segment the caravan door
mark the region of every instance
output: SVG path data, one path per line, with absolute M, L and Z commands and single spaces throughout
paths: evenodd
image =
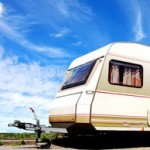
M 95 93 L 96 88 L 98 80 L 99 79 L 102 66 L 103 62 L 103 58 L 100 58 L 96 60 L 95 65 L 92 70 L 86 83 L 82 89 L 82 93 L 79 100 L 78 101 L 76 107 L 76 123 L 90 123 L 91 109 L 92 103 L 94 99 Z

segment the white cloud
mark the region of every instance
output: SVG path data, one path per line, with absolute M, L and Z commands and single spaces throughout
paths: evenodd
M 4 7 L 3 3 L 0 2 L 0 17 L 2 17 L 4 12 Z
M 58 38 L 61 38 L 65 36 L 67 34 L 71 32 L 72 31 L 68 28 L 64 28 L 62 29 L 57 33 L 52 33 L 51 32 L 50 37 Z
M 37 63 L 36 62 L 28 64 L 18 62 L 17 57 L 13 57 L 9 58 L 8 56 L 8 58 L 0 60 L 0 78 L 3 79 L 0 83 L 0 90 L 7 90 L 21 92 L 26 92 L 30 94 L 42 94 L 49 95 L 50 92 L 48 91 L 54 92 L 56 89 L 53 87 L 57 87 L 58 84 L 59 83 L 52 79 L 54 78 L 55 79 L 62 77 L 63 68 L 61 68 L 57 66 L 52 65 L 43 67 L 41 66 Z M 53 85 L 55 84 L 56 86 Z M 21 89 L 20 87 L 21 85 Z
M 0 65 L 0 76 L 1 80 L 0 85 L 0 116 L 1 124 L 2 128 L 0 130 L 4 130 L 8 132 L 13 130 L 9 128 L 8 129 L 7 125 L 17 119 L 27 122 L 34 122 L 33 118 L 33 114 L 30 112 L 29 107 L 33 107 L 36 111 L 38 116 L 43 124 L 48 124 L 48 118 L 50 106 L 52 101 L 55 96 L 65 71 L 65 67 L 61 66 L 49 65 L 51 66 L 40 66 L 37 62 L 29 63 L 28 64 L 19 62 L 17 56 L 6 57 L 6 54 L 4 58 L 3 56 L 4 51 L 2 54 L 1 52 Z M 4 50 L 1 46 L 0 50 Z

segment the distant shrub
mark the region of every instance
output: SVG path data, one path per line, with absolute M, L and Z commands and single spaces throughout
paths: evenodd
M 23 139 L 28 140 L 34 140 L 35 138 L 35 133 L 0 133 L 0 140 L 19 140 Z M 50 139 L 55 139 L 57 135 L 56 133 L 42 133 L 42 137 L 43 135 Z
M 2 146 L 4 144 L 2 140 L 0 140 L 0 146 Z

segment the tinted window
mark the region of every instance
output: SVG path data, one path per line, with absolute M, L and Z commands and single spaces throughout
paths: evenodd
M 87 80 L 91 72 L 96 61 L 96 60 L 89 62 L 85 64 L 70 70 L 69 71 L 67 75 L 66 79 L 62 87 L 62 89 L 66 89 L 72 87 L 78 86 L 86 83 Z

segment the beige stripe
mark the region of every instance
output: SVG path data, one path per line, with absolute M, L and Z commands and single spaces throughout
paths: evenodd
M 108 127 L 148 127 L 147 124 L 147 118 L 141 117 L 142 118 L 138 117 L 118 116 L 100 116 L 94 115 L 96 116 L 91 116 L 91 123 L 95 126 L 103 127 L 101 126 Z

